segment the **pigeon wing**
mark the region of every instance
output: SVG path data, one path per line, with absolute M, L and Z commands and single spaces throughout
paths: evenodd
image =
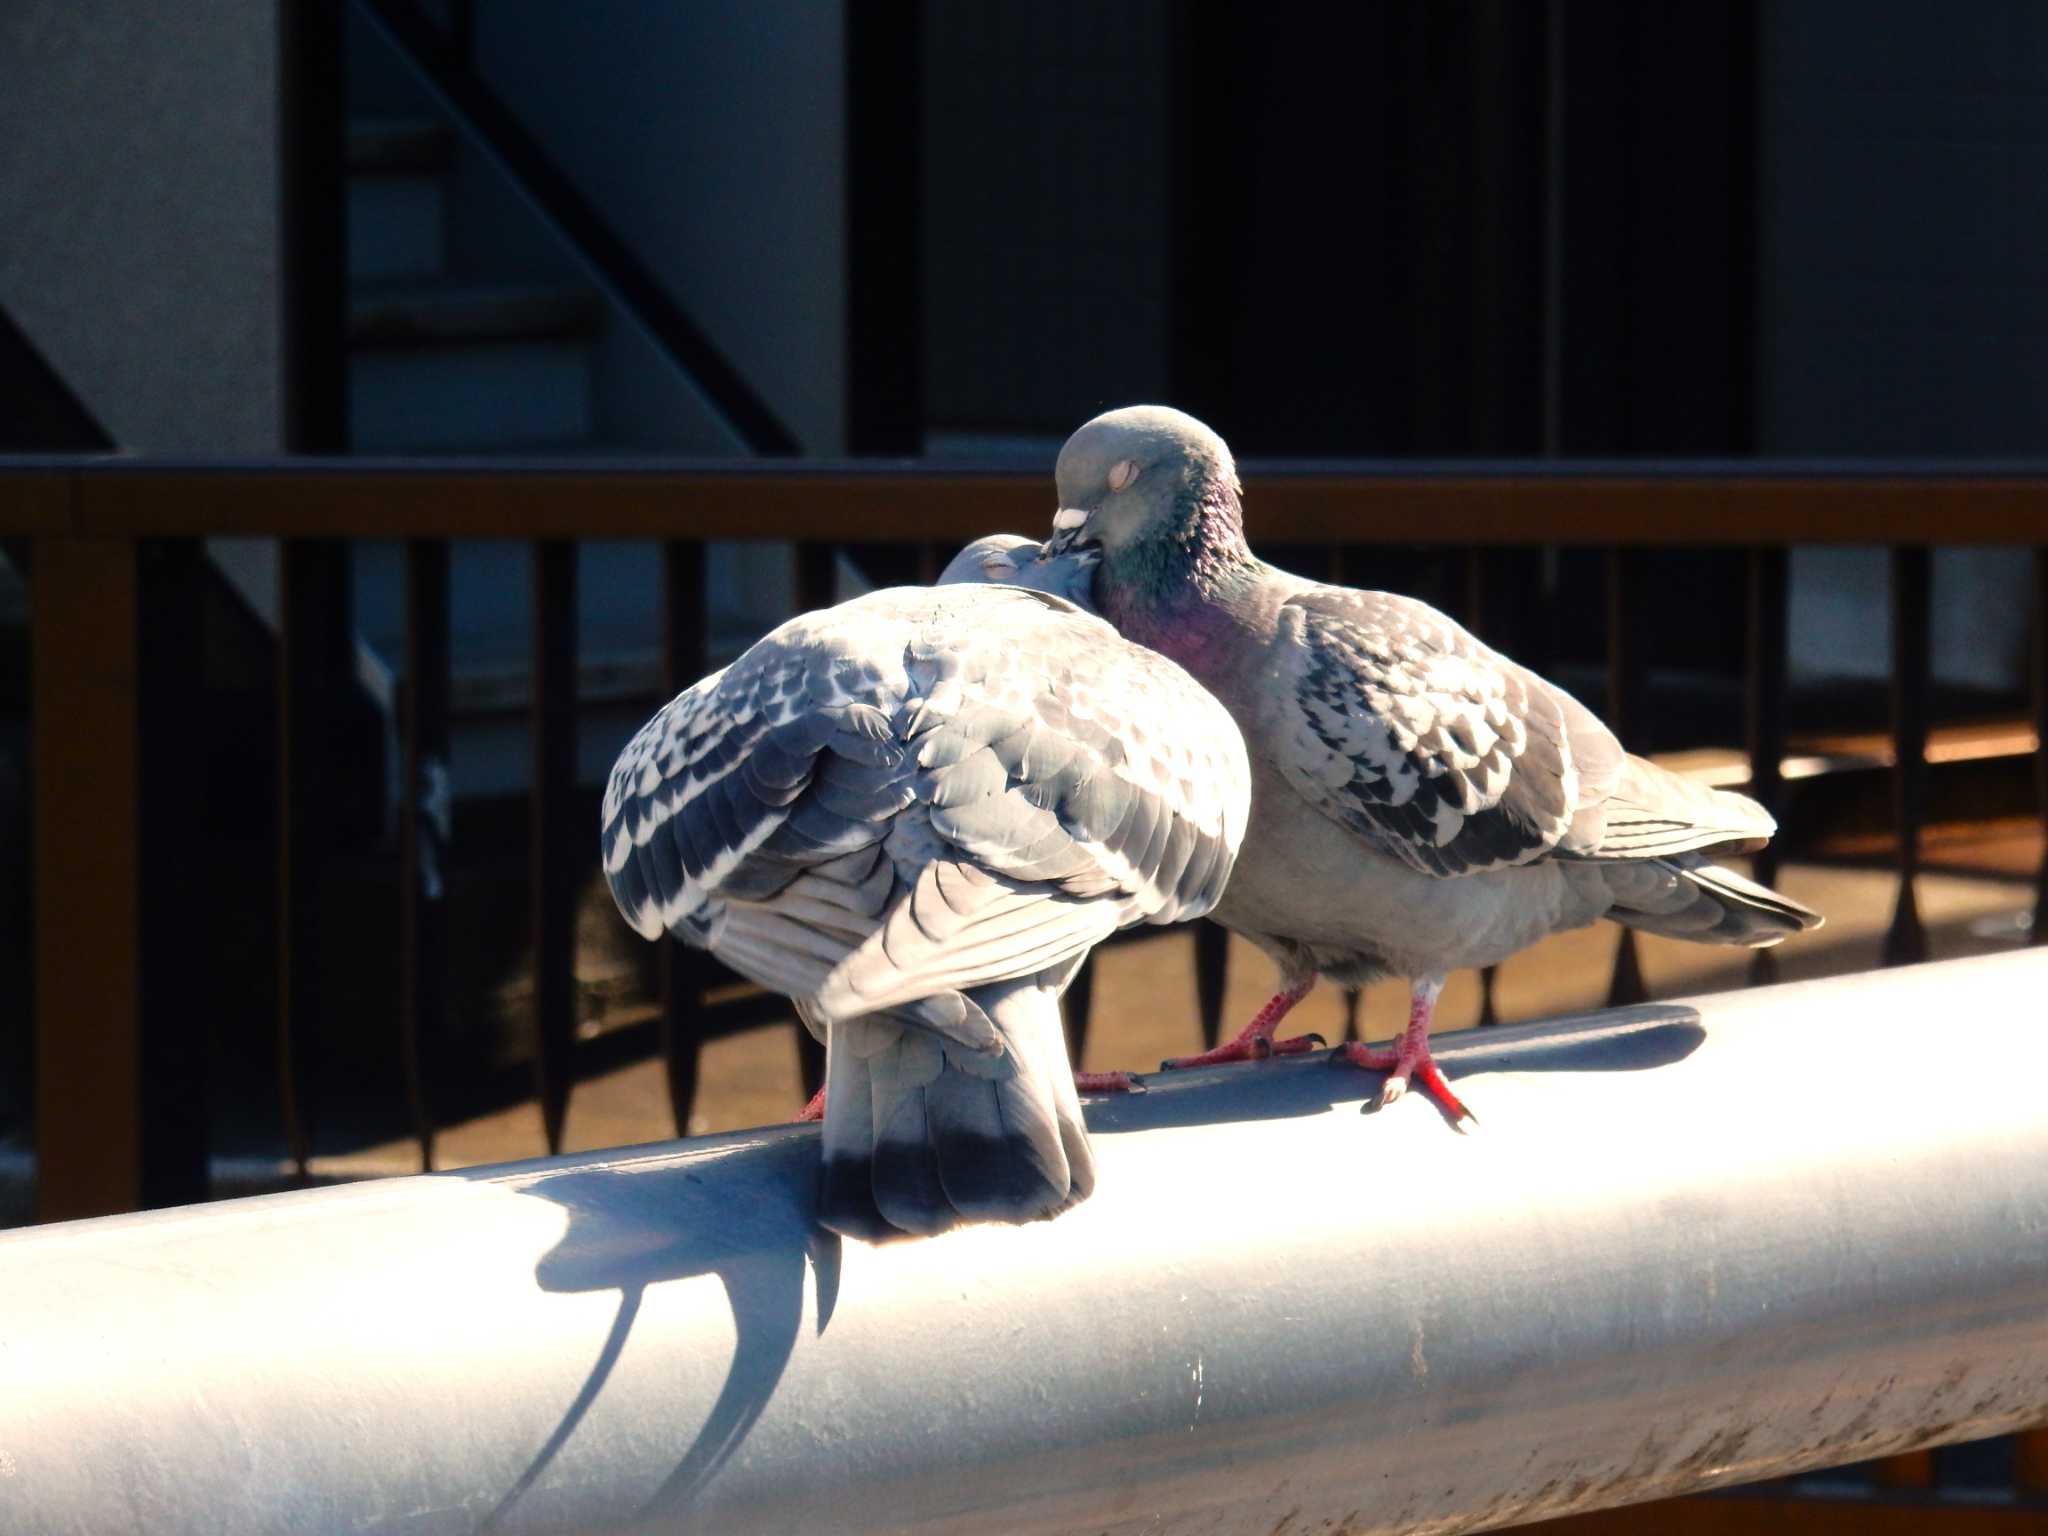
M 1140 921 L 1167 923 L 1203 914 L 1219 899 L 1249 811 L 1249 771 L 1241 736 L 1221 705 L 1175 664 L 1118 636 L 1107 624 L 1037 592 L 985 587 L 966 624 L 934 635 L 909 661 L 911 674 L 928 681 L 904 731 L 917 771 L 918 815 L 903 817 L 888 846 L 908 888 L 880 925 L 835 971 L 819 999 L 827 1013 L 870 1011 L 916 997 L 1039 972 L 1075 958 L 1116 928 Z
M 1305 799 L 1379 849 L 1424 873 L 1453 876 L 1527 863 L 1557 852 L 1590 852 L 1599 841 L 1597 810 L 1620 775 L 1624 754 L 1611 732 L 1571 696 L 1495 652 L 1428 605 L 1390 594 L 1317 586 L 1283 604 L 1278 615 L 1285 729 L 1277 754 L 1282 774 Z
M 1056 596 L 1001 585 L 887 590 L 790 622 L 660 711 L 622 751 L 608 784 L 603 813 L 604 870 L 622 914 L 646 937 L 666 932 L 712 951 L 759 984 L 814 1001 L 825 1018 L 903 1007 L 919 1022 L 981 1050 L 993 1043 L 988 1024 L 957 996 L 962 988 L 1043 971 L 1074 958 L 1125 922 L 1172 922 L 1208 911 L 1219 897 L 1246 820 L 1250 783 L 1241 738 L 1221 706 L 1180 669 Z
M 605 874 L 620 910 L 634 930 L 651 939 L 666 931 L 701 946 L 722 901 L 764 902 L 794 888 L 808 873 L 869 881 L 876 861 L 850 867 L 847 858 L 875 848 L 912 793 L 905 755 L 891 721 L 910 687 L 901 667 L 903 623 L 887 604 L 862 602 L 793 620 L 759 642 L 730 667 L 701 681 L 665 706 L 632 738 L 613 766 L 603 804 L 601 844 Z M 793 893 L 798 904 L 825 898 L 808 888 Z

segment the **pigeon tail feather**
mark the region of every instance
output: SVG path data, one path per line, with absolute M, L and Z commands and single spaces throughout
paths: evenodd
M 820 1221 L 830 1229 L 866 1239 L 938 1233 L 968 1221 L 1020 1221 L 1047 1218 L 1088 1197 L 1094 1182 L 1093 1163 L 1061 1031 L 1056 989 L 1036 978 L 973 989 L 968 999 L 990 1018 L 1007 1048 L 999 1058 L 962 1052 L 932 1034 L 875 1014 L 837 1023 L 828 1067 Z
M 1649 861 L 1641 868 L 1661 875 L 1662 898 L 1633 906 L 1628 890 L 1617 891 L 1617 904 L 1607 915 L 1630 928 L 1691 941 L 1757 948 L 1773 946 L 1793 934 L 1821 927 L 1823 916 L 1796 901 L 1719 865 L 1708 864 L 1696 857 Z M 1618 866 L 1616 876 L 1632 866 Z M 1610 876 L 1610 884 L 1622 883 Z

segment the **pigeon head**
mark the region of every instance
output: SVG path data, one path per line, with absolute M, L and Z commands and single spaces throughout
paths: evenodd
M 996 583 L 1019 586 L 1061 597 L 1085 609 L 1092 609 L 1090 589 L 1093 572 L 1101 553 L 1091 548 L 1054 556 L 1045 555 L 1039 542 L 1017 534 L 995 534 L 973 541 L 956 554 L 940 574 L 935 585 Z
M 937 578 L 937 585 L 964 583 L 1008 583 L 1015 580 L 1021 563 L 1036 557 L 1038 544 L 1023 535 L 994 534 L 973 541 L 956 554 Z
M 1059 507 L 1048 552 L 1097 545 L 1110 555 L 1162 538 L 1186 541 L 1193 525 L 1221 517 L 1241 539 L 1240 488 L 1233 459 L 1222 439 L 1195 418 L 1166 406 L 1131 406 L 1100 415 L 1080 428 L 1062 448 L 1055 468 Z

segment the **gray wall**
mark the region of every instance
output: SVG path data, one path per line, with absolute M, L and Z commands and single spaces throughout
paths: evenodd
M 840 0 L 696 0 L 680 5 L 649 5 L 637 0 L 494 0 L 476 8 L 476 56 L 481 70 L 568 173 L 657 272 L 812 454 L 838 454 L 844 446 L 844 289 L 843 24 Z M 630 347 L 609 348 L 600 387 L 613 397 L 600 408 L 628 432 L 654 430 L 660 414 L 636 423 L 634 391 L 648 360 Z
M 1864 0 L 1797 0 L 1762 7 L 1758 443 L 1765 454 L 1989 457 L 2048 454 L 2048 8 L 2033 0 L 1975 0 L 1961 7 L 1894 3 L 1875 13 Z M 1937 554 L 1934 635 L 1937 673 L 1952 682 L 2011 688 L 2023 679 L 2027 567 L 2001 551 L 1946 550 Z M 1887 566 L 1878 550 L 1800 550 L 1795 557 L 1794 666 L 1807 675 L 1884 675 Z
M 1761 343 L 1760 445 L 1766 452 L 1989 455 L 2048 453 L 2048 7 L 2035 0 L 1972 0 L 1968 5 L 1889 4 L 1875 15 L 1866 0 L 1795 0 L 1762 7 Z
M 1169 229 L 1166 0 L 1123 0 L 1108 6 L 1081 0 L 933 0 L 925 6 L 926 204 L 923 234 L 928 417 L 938 433 L 1037 432 L 1051 438 L 1044 465 L 1068 432 L 1101 409 L 1168 394 L 1168 256 L 1181 232 Z
M 176 5 L 137 4 L 130 0 L 8 0 L 0 6 L 0 303 L 122 448 L 166 453 L 263 453 L 282 446 L 279 344 L 275 0 L 194 0 Z

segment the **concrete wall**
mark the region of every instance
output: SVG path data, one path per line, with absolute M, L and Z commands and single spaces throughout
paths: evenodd
M 2048 9 L 2033 0 L 1977 0 L 1968 6 L 1927 6 L 1899 0 L 1876 9 L 1856 0 L 1801 0 L 1762 8 L 1761 446 L 1769 452 L 1992 455 L 2048 452 L 2048 125 Z
M 496 0 L 476 10 L 476 59 L 483 74 L 792 429 L 808 453 L 830 455 L 844 449 L 844 66 L 841 0 L 694 0 L 688 5 L 647 5 L 634 0 L 594 0 L 568 7 L 551 0 Z M 607 348 L 600 384 L 606 421 L 641 436 L 659 427 L 637 408 L 638 390 L 660 388 L 644 349 Z
M 282 443 L 277 189 L 276 0 L 198 0 L 173 6 L 118 0 L 8 0 L 0 9 L 0 302 L 121 448 L 164 453 L 259 453 L 276 451 Z
M 1179 232 L 1169 229 L 1168 15 L 1164 0 L 1123 0 L 1108 6 L 1081 0 L 942 0 L 925 6 L 925 217 L 923 231 L 927 413 L 933 430 L 988 448 L 975 434 L 1039 434 L 1049 441 L 1032 458 L 1046 467 L 1066 434 L 1102 408 L 1168 395 L 1168 260 Z

